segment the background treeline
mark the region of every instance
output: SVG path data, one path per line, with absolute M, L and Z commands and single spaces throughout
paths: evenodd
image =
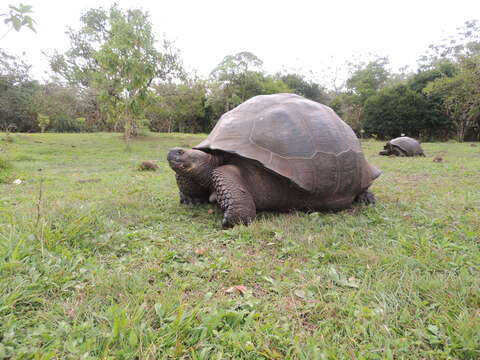
M 0 130 L 26 132 L 44 131 L 63 132 L 124 131 L 127 137 L 136 135 L 143 129 L 164 132 L 209 132 L 222 114 L 255 95 L 291 92 L 331 106 L 362 137 L 392 138 L 404 134 L 426 140 L 443 140 L 453 138 L 460 140 L 480 140 L 480 32 L 477 21 L 469 21 L 458 29 L 458 33 L 430 47 L 419 61 L 418 71 L 414 72 L 403 69 L 395 72 L 390 69 L 388 58 L 370 57 L 369 61 L 354 61 L 336 69 L 335 73 L 343 73 L 346 80 L 339 85 L 332 72 L 320 81 L 302 71 L 284 71 L 271 74 L 264 71 L 262 60 L 249 51 L 228 55 L 214 67 L 208 78 L 202 78 L 184 69 L 179 52 L 171 43 L 163 39 L 159 48 L 154 37 L 148 15 L 139 10 L 122 10 L 115 5 L 108 9 L 92 9 L 81 17 L 82 25 L 81 29 L 67 29 L 71 47 L 64 53 L 47 54 L 54 75 L 49 81 L 42 83 L 32 78 L 30 67 L 24 60 L 10 55 L 0 49 Z

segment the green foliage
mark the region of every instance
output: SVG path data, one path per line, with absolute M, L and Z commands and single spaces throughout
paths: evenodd
M 60 115 L 54 118 L 51 122 L 50 129 L 52 132 L 65 133 L 74 133 L 83 132 L 89 130 L 85 126 L 85 122 L 79 121 L 75 119 L 69 117 L 65 117 Z
M 223 114 L 255 95 L 292 92 L 332 107 L 360 136 L 364 134 L 390 137 L 403 133 L 428 139 L 447 139 L 457 132 L 457 139 L 480 139 L 480 83 L 478 57 L 480 53 L 480 29 L 478 21 L 468 21 L 452 36 L 431 47 L 420 63 L 420 70 L 415 74 L 406 74 L 405 69 L 393 74 L 388 68 L 389 59 L 380 57 L 369 61 L 351 62 L 347 64 L 349 76 L 341 91 L 335 87 L 335 93 L 328 93 L 325 88 L 300 72 L 268 74 L 262 69 L 263 61 L 249 51 L 225 56 L 211 73 L 209 79 L 190 79 L 183 71 L 178 51 L 165 39 L 161 44 L 161 49 L 157 50 L 149 17 L 141 10 L 123 10 L 116 4 L 107 9 L 91 9 L 81 16 L 81 27 L 77 30 L 69 28 L 70 47 L 63 55 L 57 52 L 50 57 L 50 64 L 55 73 L 67 80 L 66 84 L 55 78 L 43 85 L 32 80 L 29 73 L 30 66 L 0 50 L 0 130 L 30 132 L 46 129 L 56 132 L 119 131 L 123 129 L 126 139 L 144 130 L 175 132 L 209 132 Z M 10 12 L 3 15 L 6 24 L 17 30 L 25 25 L 33 29 L 30 6 L 21 4 L 17 7 L 10 6 Z M 50 123 L 38 128 L 37 113 L 49 117 Z M 332 72 L 336 82 L 339 69 Z
M 459 70 L 458 66 L 454 63 L 447 60 L 436 62 L 422 68 L 414 75 L 408 80 L 408 85 L 411 90 L 418 92 L 422 92 L 425 87 L 431 82 L 443 77 L 452 77 L 456 75 Z
M 49 126 L 50 122 L 50 117 L 39 113 L 37 115 L 37 121 L 42 133 L 46 131 L 44 130 Z
M 359 97 L 359 103 L 364 104 L 367 98 L 375 93 L 386 85 L 389 79 L 391 74 L 386 68 L 389 62 L 388 58 L 379 58 L 366 64 L 361 63 L 356 65 L 356 69 L 353 73 L 347 80 L 346 85 L 348 90 Z
M 262 72 L 263 61 L 261 60 L 251 52 L 241 52 L 234 55 L 229 55 L 225 56 L 221 63 L 217 65 L 215 69 L 211 72 L 211 77 L 216 80 L 227 85 L 235 85 L 239 88 L 242 95 L 244 95 L 243 100 L 248 96 L 246 95 L 249 77 L 253 74 Z
M 208 94 L 206 102 L 207 113 L 210 118 L 210 123 L 214 123 L 224 113 L 232 109 L 238 105 L 252 97 L 264 94 L 287 93 L 293 92 L 291 88 L 280 78 L 266 75 L 262 68 L 263 62 L 251 52 L 241 52 L 234 55 L 228 55 L 222 61 L 211 73 L 211 80 L 208 86 Z
M 150 129 L 153 131 L 159 131 L 170 132 L 174 131 L 181 132 L 205 132 L 209 131 L 211 127 L 206 117 L 206 111 L 205 107 L 206 97 L 205 83 L 198 81 L 187 81 L 181 84 L 161 84 L 154 86 L 154 94 L 151 95 L 147 112 L 147 117 L 150 122 Z
M 367 134 L 375 134 L 382 138 L 392 138 L 400 136 L 402 133 L 412 137 L 422 138 L 431 133 L 434 128 L 437 132 L 441 130 L 441 123 L 435 123 L 436 117 L 431 105 L 423 95 L 408 88 L 406 85 L 401 84 L 385 88 L 381 90 L 375 95 L 369 97 L 365 104 L 365 118 L 363 126 Z
M 34 105 L 34 97 L 35 93 L 38 88 L 38 83 L 30 78 L 30 66 L 17 57 L 9 55 L 0 49 L 0 129 L 3 130 L 29 131 L 33 129 L 37 129 Z
M 459 73 L 452 77 L 444 77 L 438 78 L 428 84 L 424 89 L 425 93 L 435 98 L 440 98 L 445 112 L 453 121 L 456 128 L 458 141 L 464 141 L 467 131 L 474 127 L 478 127 L 480 116 L 480 55 L 462 58 L 459 63 L 460 69 Z
M 4 24 L 11 27 L 6 33 L 0 37 L 0 41 L 2 39 L 13 29 L 18 32 L 25 26 L 29 28 L 34 32 L 36 32 L 34 25 L 35 21 L 29 14 L 33 13 L 32 6 L 20 3 L 18 6 L 9 5 L 9 10 L 8 14 L 0 14 L 0 18 L 4 16 Z
M 360 100 L 359 96 L 350 92 L 345 92 L 336 95 L 329 104 L 329 105 L 345 122 L 349 124 L 358 135 L 362 130 L 364 118 L 363 116 L 364 112 L 364 107 Z
M 34 106 L 37 112 L 49 116 L 51 120 L 50 131 L 59 132 L 73 132 L 101 130 L 110 130 L 104 118 L 99 112 L 96 92 L 92 89 L 63 84 L 58 81 L 53 81 L 40 85 L 35 93 L 34 102 Z
M 287 93 L 291 93 L 295 91 L 289 87 L 285 82 L 279 79 L 275 79 L 274 77 L 269 76 L 265 76 L 262 81 L 262 89 L 263 87 L 261 94 L 265 94 L 266 95 L 270 94 Z
M 426 78 L 433 76 L 428 83 L 423 84 L 423 91 L 431 100 L 440 105 L 445 115 L 449 117 L 455 128 L 458 141 L 463 141 L 467 135 L 480 140 L 480 105 L 478 99 L 480 92 L 479 60 L 480 52 L 480 29 L 478 20 L 468 21 L 461 27 L 457 29 L 457 33 L 444 40 L 439 44 L 430 46 L 429 52 L 421 59 L 423 69 L 426 69 Z
M 377 93 L 382 88 L 386 86 L 390 78 L 390 72 L 385 68 L 388 64 L 388 59 L 384 58 L 379 58 L 366 64 L 361 62 L 361 63 L 354 65 L 354 70 L 350 77 L 346 80 L 346 91 L 335 96 L 331 101 L 330 105 L 358 134 L 362 132 L 365 120 L 364 115 L 366 101 Z
M 261 94 L 263 90 L 262 84 L 263 76 L 263 72 L 262 68 L 263 62 L 252 53 L 248 52 L 241 52 L 234 55 L 229 55 L 225 56 L 221 63 L 217 65 L 211 74 L 211 92 L 207 104 L 212 110 L 212 114 L 213 118 L 217 119 L 224 113 L 230 110 L 241 103 L 254 96 Z
M 314 82 L 306 80 L 305 77 L 300 74 L 294 73 L 288 73 L 283 75 L 277 74 L 277 77 L 285 83 L 295 93 L 317 102 L 324 104 L 329 103 L 330 99 L 325 89 L 318 84 Z

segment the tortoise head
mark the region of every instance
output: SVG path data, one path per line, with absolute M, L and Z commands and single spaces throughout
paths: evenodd
M 169 150 L 167 157 L 170 167 L 179 175 L 195 177 L 211 170 L 212 155 L 202 151 L 194 149 L 188 149 L 176 147 Z

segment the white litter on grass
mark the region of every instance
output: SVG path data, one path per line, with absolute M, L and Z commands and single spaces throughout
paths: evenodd
M 17 179 L 13 181 L 13 184 L 18 185 L 22 184 L 23 183 L 25 182 L 20 179 Z

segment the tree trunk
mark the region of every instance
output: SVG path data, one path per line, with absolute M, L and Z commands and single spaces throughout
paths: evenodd
M 457 141 L 462 142 L 464 141 L 465 133 L 465 129 L 466 125 L 464 121 L 460 121 L 460 122 L 457 127 Z

